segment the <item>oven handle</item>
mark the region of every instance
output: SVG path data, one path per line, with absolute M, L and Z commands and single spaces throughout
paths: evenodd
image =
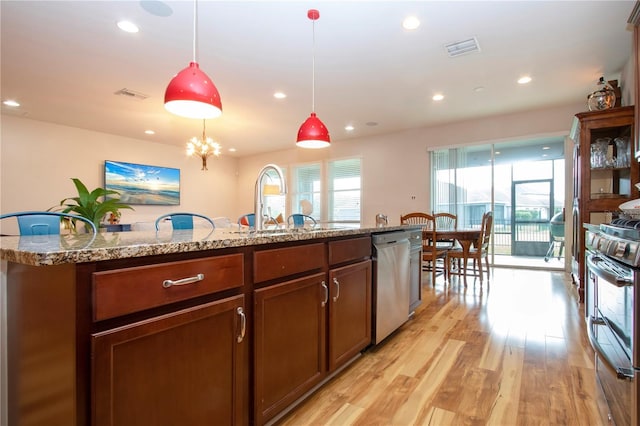
M 609 368 L 616 372 L 617 378 L 621 379 L 625 379 L 634 380 L 634 372 L 627 369 L 614 366 L 614 364 L 603 349 L 595 337 L 594 331 L 594 327 L 598 325 L 604 325 L 606 326 L 604 321 L 600 319 L 596 319 L 590 315 L 588 319 L 588 334 L 589 340 L 592 346 L 605 361 Z
M 598 262 L 603 260 L 596 254 L 592 254 L 587 257 L 587 265 L 590 271 L 602 278 L 609 283 L 614 285 L 618 287 L 633 286 L 633 280 L 628 277 L 622 277 L 612 273 L 598 266 Z

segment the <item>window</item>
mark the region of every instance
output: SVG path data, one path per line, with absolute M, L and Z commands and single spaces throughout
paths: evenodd
M 361 205 L 360 201 L 361 197 L 361 159 L 347 159 L 329 162 L 329 186 L 328 190 L 329 202 L 329 222 L 359 222 L 361 215 Z
M 284 212 L 286 203 L 286 195 L 280 195 L 280 188 L 281 182 L 276 172 L 272 170 L 268 170 L 262 181 L 263 187 L 263 200 L 264 202 L 263 213 L 273 219 L 277 219 Z M 285 177 L 286 175 L 286 168 L 281 168 Z M 281 217 L 282 221 L 286 220 L 286 217 Z
M 325 222 L 359 222 L 361 215 L 361 158 L 329 161 L 325 163 L 314 163 L 296 166 L 292 166 L 290 181 L 291 213 L 303 212 L 303 200 L 310 201 L 312 208 L 310 215 L 317 220 Z
M 322 206 L 321 199 L 321 163 L 312 164 L 294 167 L 292 172 L 291 197 L 292 202 L 291 213 L 301 213 L 308 214 L 317 220 L 321 219 Z M 303 211 L 302 204 L 303 199 L 311 203 L 311 212 L 307 211 Z

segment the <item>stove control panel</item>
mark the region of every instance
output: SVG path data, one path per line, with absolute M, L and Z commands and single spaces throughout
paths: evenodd
M 626 264 L 633 266 L 640 266 L 640 242 L 618 237 L 612 235 L 596 233 L 588 230 L 586 233 L 586 246 L 592 250 L 599 252 L 616 259 Z

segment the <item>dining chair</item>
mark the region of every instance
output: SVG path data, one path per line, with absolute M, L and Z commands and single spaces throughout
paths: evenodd
M 445 229 L 448 230 L 457 230 L 457 215 L 451 213 L 445 212 L 433 213 L 436 224 L 436 229 L 441 230 Z M 455 239 L 451 240 L 440 240 L 436 243 L 438 247 L 444 249 L 453 249 L 456 245 L 456 240 Z
M 18 231 L 20 236 L 38 236 L 49 239 L 53 236 L 61 234 L 61 221 L 71 221 L 74 227 L 76 221 L 82 221 L 85 225 L 85 229 L 91 233 L 91 238 L 87 241 L 82 243 L 82 248 L 89 247 L 95 240 L 98 234 L 98 230 L 93 222 L 84 217 L 68 213 L 45 211 L 25 211 L 21 212 L 17 212 L 0 215 L 0 220 L 15 217 L 18 224 Z M 1 236 L 9 235 L 0 231 Z M 28 241 L 27 244 L 32 244 L 32 241 Z
M 177 230 L 194 229 L 194 218 L 200 218 L 204 220 L 210 224 L 213 229 L 215 229 L 215 224 L 212 219 L 204 215 L 193 213 L 179 212 L 181 213 L 170 213 L 162 215 L 156 219 L 155 223 L 155 227 L 156 231 L 159 230 L 160 223 L 165 220 L 171 220 L 172 229 Z
M 444 274 L 446 282 L 447 276 L 447 267 L 443 264 L 438 266 L 437 262 L 439 259 L 446 263 L 447 255 L 447 250 L 437 247 L 436 228 L 436 222 L 434 216 L 420 212 L 413 212 L 405 215 L 401 215 L 400 220 L 400 224 L 406 224 L 421 225 L 422 229 L 422 252 L 423 270 L 430 271 L 432 275 L 432 285 L 435 285 L 437 275 Z
M 245 226 L 253 228 L 255 227 L 255 214 L 253 213 L 248 213 L 250 214 L 246 214 L 239 217 L 237 222 L 239 226 Z
M 491 236 L 493 219 L 493 213 L 489 211 L 483 214 L 481 225 L 481 231 L 478 239 L 470 249 L 468 254 L 468 258 L 473 260 L 473 268 L 470 274 L 467 269 L 467 275 L 479 277 L 481 284 L 484 275 L 482 260 L 484 257 L 487 277 L 488 280 L 490 275 L 488 256 L 489 241 Z M 446 262 L 447 268 L 447 276 L 456 275 L 463 275 L 465 269 L 461 263 L 464 259 L 464 255 L 461 248 L 455 248 L 447 251 L 447 258 Z M 451 265 L 455 262 L 458 268 L 455 272 L 451 269 Z
M 68 220 L 75 221 L 79 220 L 85 223 L 94 235 L 97 234 L 97 229 L 94 223 L 85 217 L 67 213 L 46 211 L 26 211 L 22 212 L 17 212 L 0 215 L 0 220 L 12 217 L 16 217 L 19 229 L 19 234 L 24 236 L 39 235 L 49 235 L 60 234 L 61 220 Z
M 317 223 L 316 219 L 309 215 L 299 213 L 295 213 L 288 216 L 287 221 L 287 227 L 293 226 L 295 228 L 302 228 L 309 223 L 310 227 L 316 227 Z

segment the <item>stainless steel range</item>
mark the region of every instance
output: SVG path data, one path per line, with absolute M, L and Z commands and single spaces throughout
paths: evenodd
M 610 223 L 597 226 L 586 224 L 586 255 L 587 281 L 585 297 L 586 316 L 590 341 L 596 353 L 595 362 L 597 378 L 609 408 L 609 417 L 617 426 L 624 425 L 640 426 L 638 407 L 640 400 L 640 342 L 638 334 L 640 332 L 638 308 L 640 301 L 637 293 L 640 286 L 640 220 L 616 219 Z

